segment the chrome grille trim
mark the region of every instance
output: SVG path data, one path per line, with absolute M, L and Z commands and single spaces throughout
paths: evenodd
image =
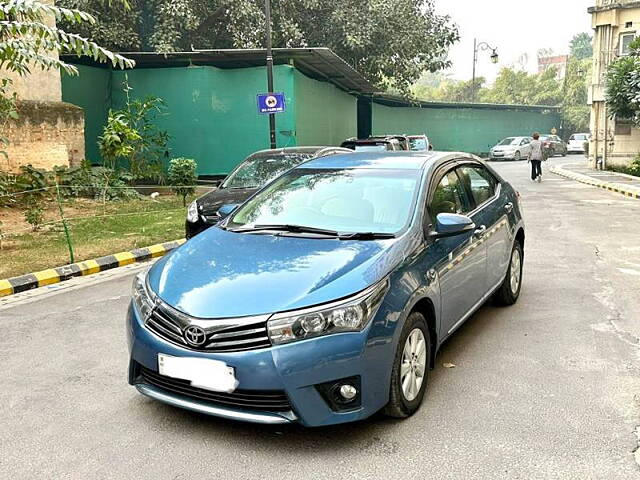
M 227 352 L 244 351 L 262 348 L 266 348 L 271 346 L 267 331 L 267 321 L 270 315 L 266 315 L 225 319 L 206 319 L 191 317 L 158 300 L 154 309 L 145 321 L 145 327 L 150 331 L 165 340 L 190 350 L 212 352 Z M 185 329 L 192 325 L 200 326 L 205 332 L 206 340 L 202 346 L 195 347 L 187 343 L 183 333 Z

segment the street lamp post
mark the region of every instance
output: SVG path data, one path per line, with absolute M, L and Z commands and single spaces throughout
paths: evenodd
M 497 64 L 499 59 L 498 53 L 496 48 L 491 47 L 487 42 L 478 43 L 476 38 L 474 38 L 473 68 L 472 81 L 472 101 L 475 101 L 476 97 L 476 66 L 478 59 L 478 55 L 479 51 L 491 50 L 492 52 L 491 56 L 490 56 L 492 63 Z
M 274 91 L 273 70 L 272 39 L 271 36 L 271 0 L 265 0 L 266 34 L 266 59 L 267 73 L 268 93 L 272 95 Z M 270 113 L 269 116 L 270 144 L 270 148 L 273 149 L 277 148 L 276 141 L 276 122 L 274 113 Z

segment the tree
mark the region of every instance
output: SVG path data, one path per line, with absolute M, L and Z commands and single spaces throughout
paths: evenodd
M 89 14 L 77 9 L 63 8 L 41 3 L 35 0 L 12 0 L 0 2 L 0 68 L 23 75 L 29 74 L 34 67 L 45 70 L 59 68 L 72 75 L 77 73 L 76 67 L 60 60 L 57 53 L 71 53 L 88 56 L 99 62 L 111 62 L 114 67 L 126 68 L 134 66 L 134 62 L 114 53 L 75 33 L 69 33 L 58 27 L 47 25 L 47 17 L 53 17 L 70 25 L 95 24 L 95 18 Z
M 556 78 L 557 70 L 553 67 L 537 75 L 531 75 L 525 72 L 506 68 L 501 70 L 492 88 L 486 90 L 480 97 L 482 101 L 491 103 L 506 104 L 539 105 L 560 105 L 562 98 L 561 84 Z
M 330 48 L 363 74 L 382 87 L 391 87 L 406 92 L 414 81 L 425 71 L 437 71 L 448 67 L 450 63 L 446 57 L 447 50 L 459 38 L 457 28 L 448 16 L 435 13 L 434 0 L 393 0 L 372 2 L 368 0 L 272 0 L 274 47 L 301 47 L 320 46 Z M 121 13 L 121 7 L 110 6 L 102 0 L 58 0 L 61 5 L 84 9 L 104 20 L 94 25 L 68 25 L 75 31 L 120 51 L 151 50 L 163 52 L 172 51 L 189 51 L 193 48 L 209 49 L 222 48 L 259 48 L 264 46 L 265 27 L 262 0 L 131 0 L 131 10 L 125 17 Z
M 630 55 L 613 61 L 609 66 L 607 73 L 606 102 L 608 107 L 610 116 L 625 119 L 632 119 L 636 125 L 640 127 L 640 39 L 636 39 L 630 46 Z
M 579 33 L 574 36 L 570 43 L 570 56 L 578 60 L 591 59 L 593 54 L 592 36 L 587 33 Z
M 170 160 L 168 172 L 168 180 L 174 193 L 178 196 L 182 197 L 183 206 L 186 206 L 186 197 L 194 194 L 196 190 L 195 186 L 197 181 L 197 165 L 196 160 L 184 158 L 178 158 Z
M 118 167 L 119 161 L 124 160 L 127 164 L 129 170 L 135 179 L 153 180 L 159 182 L 163 181 L 164 173 L 162 160 L 169 157 L 168 142 L 170 138 L 168 133 L 157 126 L 158 116 L 165 114 L 166 106 L 164 101 L 160 97 L 148 96 L 143 99 L 132 99 L 130 95 L 132 89 L 129 85 L 127 75 L 122 84 L 125 100 L 124 108 L 120 110 L 109 110 L 107 122 L 98 141 L 100 152 L 107 165 L 112 169 Z
M 580 60 L 576 56 L 571 56 L 567 65 L 567 69 L 563 91 L 563 97 L 562 108 L 564 123 L 564 128 L 566 132 L 589 132 L 590 108 L 587 104 L 588 100 L 587 80 L 590 76 L 592 63 L 591 58 Z

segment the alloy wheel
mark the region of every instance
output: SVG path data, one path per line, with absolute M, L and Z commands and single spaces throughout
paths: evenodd
M 403 395 L 407 401 L 412 401 L 419 395 L 424 379 L 427 363 L 426 352 L 427 348 L 424 334 L 420 328 L 414 328 L 407 337 L 404 347 L 400 372 L 400 377 Z
M 510 286 L 512 294 L 517 295 L 520 284 L 521 278 L 521 256 L 519 248 L 514 248 L 511 259 L 510 276 Z

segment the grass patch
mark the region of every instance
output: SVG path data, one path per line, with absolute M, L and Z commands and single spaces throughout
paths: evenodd
M 104 205 L 97 201 L 81 199 L 67 199 L 63 205 L 73 245 L 76 262 L 159 243 L 183 238 L 186 210 L 182 205 L 182 201 L 174 196 L 162 196 L 155 200 L 144 198 L 127 201 L 108 202 Z M 39 231 L 30 231 L 29 225 L 24 222 L 21 209 L 3 209 L 0 220 L 4 222 L 2 248 L 0 252 L 0 278 L 5 278 L 68 264 L 70 259 L 67 245 L 61 223 L 47 223 L 60 220 L 55 202 L 49 202 L 46 207 L 45 224 Z

